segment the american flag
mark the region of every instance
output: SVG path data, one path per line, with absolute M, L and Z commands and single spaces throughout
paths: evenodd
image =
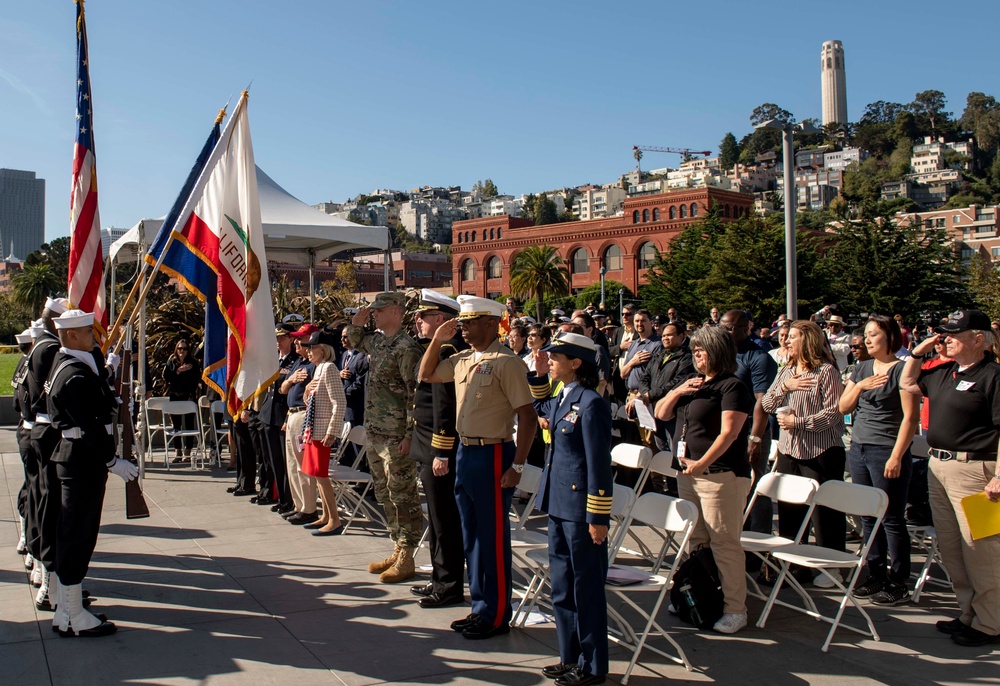
M 96 163 L 92 125 L 91 88 L 89 73 L 87 42 L 83 0 L 77 0 L 77 89 L 76 134 L 73 162 L 70 222 L 70 240 L 68 296 L 75 307 L 95 314 L 95 323 L 99 323 L 106 329 L 108 325 L 103 274 L 103 262 L 98 203 Z

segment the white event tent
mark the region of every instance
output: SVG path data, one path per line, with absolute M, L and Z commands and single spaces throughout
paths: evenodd
M 344 250 L 370 248 L 382 250 L 385 254 L 385 289 L 390 290 L 391 266 L 389 256 L 391 242 L 389 228 L 380 226 L 364 226 L 327 214 L 304 203 L 290 194 L 256 166 L 258 191 L 265 241 L 266 256 L 269 261 L 288 263 L 309 267 L 311 318 L 314 318 L 314 269 L 317 258 L 321 261 Z M 110 246 L 109 260 L 112 264 L 136 261 L 145 252 L 162 225 L 163 217 L 143 219 Z

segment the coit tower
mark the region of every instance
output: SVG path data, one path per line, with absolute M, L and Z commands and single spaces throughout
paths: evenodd
M 822 122 L 824 126 L 832 123 L 847 124 L 846 80 L 843 45 L 839 39 L 823 42 L 821 53 L 822 112 Z

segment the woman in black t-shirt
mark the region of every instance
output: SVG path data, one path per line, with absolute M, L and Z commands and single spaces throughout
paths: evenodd
M 708 542 L 718 567 L 724 596 L 724 614 L 713 627 L 717 632 L 734 634 L 747 625 L 745 559 L 740 540 L 743 511 L 750 485 L 747 418 L 753 409 L 754 396 L 735 376 L 737 351 L 731 333 L 719 327 L 706 327 L 693 334 L 690 342 L 695 366 L 700 375 L 683 382 L 658 402 L 655 409 L 655 418 L 666 421 L 676 418 L 674 441 L 675 467 L 682 471 L 678 478 L 679 496 L 698 505 L 699 517 L 691 538 L 691 548 Z
M 201 367 L 192 355 L 190 340 L 182 338 L 176 342 L 174 352 L 168 359 L 163 374 L 163 378 L 167 385 L 167 394 L 170 400 L 196 401 L 198 389 L 201 382 Z M 179 439 L 183 444 L 183 453 L 180 445 L 176 445 L 174 463 L 181 462 L 190 457 L 195 443 L 195 436 L 186 436 Z M 170 417 L 175 430 L 195 428 L 195 415 L 175 416 Z

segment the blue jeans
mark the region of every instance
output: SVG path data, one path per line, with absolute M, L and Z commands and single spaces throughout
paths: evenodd
M 905 512 L 912 469 L 912 459 L 908 448 L 902 458 L 900 476 L 888 480 L 884 475 L 885 466 L 892 452 L 892 446 L 852 444 L 848 452 L 849 469 L 853 483 L 879 488 L 888 495 L 889 503 L 881 527 L 874 534 L 874 539 L 868 553 L 867 561 L 870 577 L 881 581 L 888 580 L 897 584 L 905 584 L 909 579 L 911 567 L 910 552 L 910 540 L 905 521 Z M 874 517 L 863 517 L 863 532 L 866 542 L 871 536 L 875 521 Z

